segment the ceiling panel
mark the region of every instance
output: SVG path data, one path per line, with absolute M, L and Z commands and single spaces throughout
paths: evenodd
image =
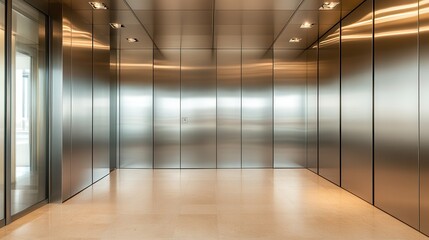
M 137 10 L 212 10 L 213 0 L 125 0 L 131 7 L 132 9 Z
M 267 10 L 295 10 L 298 6 L 302 0 L 216 0 L 216 9 L 219 10 L 256 10 L 260 11 Z
M 341 0 L 345 3 L 339 5 L 333 10 L 326 11 L 318 10 L 325 0 L 109 0 L 113 11 L 111 21 L 124 24 L 126 28 L 122 31 L 130 35 L 138 35 L 146 39 L 153 39 L 155 44 L 160 48 L 210 48 L 214 47 L 221 48 L 268 48 L 274 44 L 275 48 L 298 49 L 304 49 L 310 46 L 318 37 L 326 32 L 339 21 L 341 17 L 348 13 L 364 0 Z M 300 25 L 305 22 L 314 23 L 314 27 L 310 29 L 301 29 Z M 296 37 L 303 39 L 300 43 L 290 43 L 289 39 Z M 133 26 L 132 31 L 128 28 L 128 24 Z M 137 30 L 140 24 L 140 31 Z M 82 6 L 86 3 L 82 1 Z

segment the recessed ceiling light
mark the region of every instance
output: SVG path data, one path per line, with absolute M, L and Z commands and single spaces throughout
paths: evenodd
M 93 9 L 99 10 L 102 9 L 108 9 L 106 5 L 107 4 L 105 4 L 101 2 L 89 2 L 89 3 Z
M 293 38 L 292 38 L 288 41 L 291 43 L 298 43 L 303 39 L 295 37 Z
M 338 4 L 339 6 L 339 2 L 324 2 L 322 6 L 318 9 L 321 10 L 330 10 L 334 9 Z
M 306 22 L 304 23 L 299 27 L 303 29 L 308 29 L 312 28 L 315 24 L 314 23 L 310 23 Z
M 110 23 L 110 25 L 113 29 L 117 29 L 125 27 L 125 26 L 119 23 Z
M 136 38 L 126 38 L 129 43 L 134 43 L 138 42 L 138 39 Z

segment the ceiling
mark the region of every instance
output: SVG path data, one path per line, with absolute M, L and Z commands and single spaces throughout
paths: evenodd
M 147 48 L 152 48 L 152 42 L 159 48 L 260 48 L 267 49 L 271 47 L 285 49 L 305 49 L 310 46 L 322 35 L 337 23 L 364 0 L 336 0 L 342 2 L 333 10 L 318 10 L 325 0 L 111 0 L 107 3 L 111 13 L 111 22 L 122 23 L 126 27 L 115 31 L 120 40 L 118 44 L 120 49 Z M 309 29 L 301 29 L 300 25 L 305 22 L 314 23 L 313 27 Z M 138 43 L 128 43 L 125 39 L 129 37 L 134 37 L 138 39 Z M 301 39 L 300 43 L 290 43 L 289 40 L 295 37 Z

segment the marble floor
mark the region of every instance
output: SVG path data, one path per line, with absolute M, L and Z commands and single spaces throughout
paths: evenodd
M 376 239 L 391 240 L 408 239 L 412 240 L 429 239 L 406 225 L 307 170 L 268 170 L 118 170 L 63 204 L 49 204 L 16 221 L 0 230 L 0 239 L 181 239 L 185 240 L 226 239 L 280 239 L 284 240 L 305 239 L 357 239 L 361 240 Z

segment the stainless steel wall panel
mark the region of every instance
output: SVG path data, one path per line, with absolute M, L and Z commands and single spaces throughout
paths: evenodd
M 71 182 L 71 196 L 92 184 L 92 113 L 93 109 L 92 104 L 92 76 L 93 72 L 92 63 L 92 25 L 82 22 L 78 15 L 73 15 L 72 19 L 71 66 L 71 96 L 72 100 L 71 105 L 71 166 L 70 174 Z
M 111 48 L 110 53 L 110 171 L 118 167 L 117 164 L 117 127 L 118 105 L 117 106 L 118 99 L 118 79 L 119 81 L 118 75 L 119 63 L 118 58 L 119 50 Z M 112 43 L 111 46 L 115 46 Z
M 313 47 L 306 51 L 307 55 L 307 94 L 306 92 L 307 100 L 307 114 L 306 118 L 307 124 L 306 128 L 307 136 L 307 168 L 313 172 L 318 173 L 318 49 Z
M 72 107 L 72 91 L 71 68 L 72 44 L 72 36 L 71 11 L 69 8 L 62 6 L 57 7 L 61 9 L 56 9 L 63 13 L 62 19 L 58 20 L 64 25 L 58 26 L 57 30 L 61 29 L 62 33 L 61 46 L 62 50 L 57 49 L 60 54 L 60 59 L 62 59 L 61 66 L 57 66 L 58 70 L 62 69 L 62 81 L 60 85 L 58 81 L 53 81 L 59 84 L 55 85 L 56 89 L 61 91 L 61 96 L 57 96 L 56 100 L 62 102 L 62 106 L 56 106 L 56 109 L 61 109 L 61 123 L 57 124 L 62 126 L 61 130 L 51 132 L 62 139 L 60 141 L 62 144 L 62 152 L 56 155 L 61 163 L 61 200 L 67 199 L 72 196 L 71 189 L 71 181 L 72 143 L 71 131 L 72 129 L 71 123 Z M 57 138 L 53 137 L 52 140 Z M 64 116 L 70 116 L 68 117 L 62 117 Z
M 120 131 L 119 135 L 120 143 L 120 168 L 153 168 L 153 72 L 153 49 L 135 50 L 121 50 L 120 65 L 120 118 L 119 123 Z
M 241 50 L 224 50 L 218 49 L 217 52 L 217 168 L 241 168 Z
M 419 170 L 418 151 L 419 127 L 418 116 L 418 39 L 417 35 L 418 17 L 418 0 L 393 0 L 391 1 L 375 1 L 374 85 L 374 162 L 374 201 L 376 206 L 396 217 L 415 228 L 419 228 Z
M 63 27 L 68 26 L 65 22 L 63 26 L 63 9 L 60 3 L 51 1 L 50 4 L 50 9 L 51 29 L 52 33 L 50 41 L 51 45 L 50 52 L 50 67 L 49 82 L 50 90 L 50 106 L 49 110 L 50 126 L 49 125 L 50 133 L 49 137 L 50 145 L 50 169 L 49 173 L 50 175 L 49 202 L 60 202 L 64 193 L 68 191 L 65 186 L 69 186 L 69 184 L 64 184 L 63 161 L 68 158 L 63 151 L 65 142 L 63 136 L 68 128 L 66 128 L 63 122 L 63 111 L 67 102 L 63 97 L 63 82 L 66 78 L 62 75 L 64 70 L 63 61 L 68 58 L 62 55 L 67 53 L 67 49 L 65 45 L 67 41 L 62 39 L 63 37 Z
M 420 14 L 419 18 L 420 20 L 419 24 L 420 28 L 420 41 L 419 39 L 420 47 L 420 230 L 429 236 L 429 93 L 429 68 L 428 70 L 429 62 L 429 31 L 426 30 L 429 29 L 429 1 L 420 0 Z
M 110 173 L 110 63 L 110 28 L 107 21 L 105 25 L 93 25 L 93 32 L 94 39 L 93 50 L 93 131 L 93 183 Z
M 154 168 L 180 168 L 180 81 L 180 49 L 174 50 L 168 50 L 156 50 L 154 57 Z
M 181 168 L 216 168 L 216 52 L 213 50 L 202 49 L 200 50 L 182 50 L 181 55 L 181 150 Z
M 273 167 L 273 54 L 272 50 L 257 50 L 243 49 L 242 56 L 242 168 Z
M 372 179 L 373 171 L 373 96 L 373 66 L 372 62 L 373 56 L 372 52 L 373 38 L 372 0 L 368 0 L 348 16 L 342 21 L 341 48 L 341 186 L 372 204 L 373 196 Z
M 338 185 L 340 184 L 340 34 L 339 23 L 334 28 L 329 31 L 325 36 L 321 38 L 319 46 L 319 174 L 329 180 Z
M 306 88 L 307 72 L 306 53 L 301 50 L 276 50 L 274 52 L 274 168 L 301 168 L 306 167 L 306 115 L 305 108 L 306 100 Z

